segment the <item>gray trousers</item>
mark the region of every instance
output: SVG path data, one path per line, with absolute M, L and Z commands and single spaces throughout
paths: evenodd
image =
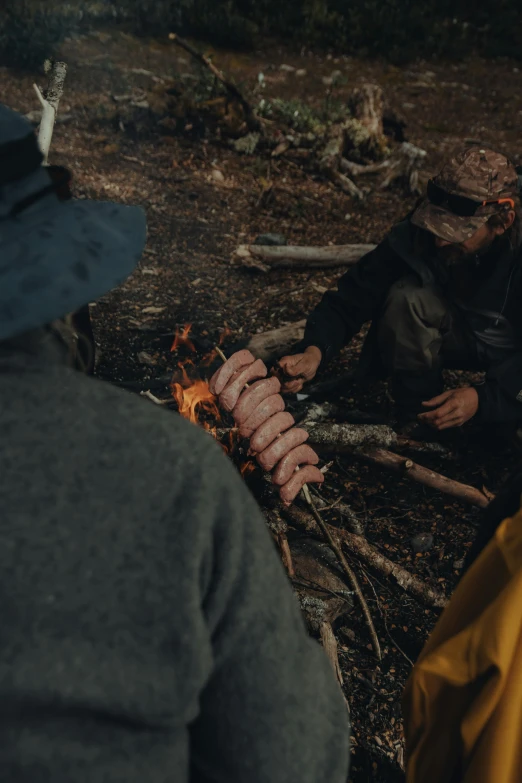
M 380 316 L 373 327 L 381 365 L 387 375 L 391 376 L 393 387 L 392 392 L 398 408 L 413 415 L 423 410 L 421 402 L 443 392 L 442 368 L 450 368 L 479 371 L 487 369 L 486 362 L 480 356 L 476 340 L 462 317 L 444 299 L 442 293 L 433 286 L 423 285 L 414 274 L 401 279 L 391 287 Z

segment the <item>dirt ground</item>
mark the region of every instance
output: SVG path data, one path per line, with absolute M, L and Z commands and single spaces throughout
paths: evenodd
M 171 44 L 134 38 L 121 31 L 109 30 L 68 41 L 60 52 L 70 67 L 60 113 L 71 117 L 56 127 L 51 162 L 67 165 L 74 172 L 76 195 L 143 205 L 148 213 L 149 243 L 139 269 L 126 284 L 92 308 L 101 357 L 97 373 L 111 382 L 152 381 L 173 372 L 177 359 L 169 350 L 176 327 L 191 323 L 195 335 L 212 345 L 226 324 L 231 331 L 229 342 L 303 318 L 321 298 L 321 290 L 334 284 L 340 270 L 273 271 L 266 274 L 238 267 L 232 260 L 233 249 L 265 232 L 282 232 L 291 244 L 377 243 L 394 222 L 406 214 L 415 201 L 400 190 L 372 191 L 363 203 L 355 203 L 316 174 L 305 159 L 294 153 L 270 162 L 268 156 L 238 155 L 226 141 L 203 135 L 192 127 L 175 136 L 149 119 L 134 124 L 122 119 L 118 97 L 150 91 L 165 79 L 193 74 L 191 58 Z M 319 110 L 326 100 L 323 79 L 337 69 L 342 75 L 333 97 L 341 102 L 358 83 L 372 80 L 383 86 L 388 103 L 406 118 L 406 138 L 427 151 L 426 173 L 435 172 L 443 157 L 467 138 L 488 143 L 521 161 L 522 77 L 515 62 L 470 60 L 455 64 L 421 62 L 400 69 L 384 63 L 293 52 L 269 43 L 261 50 L 246 56 L 216 51 L 214 61 L 248 91 L 260 90 L 258 74 L 264 74 L 263 97 L 299 98 Z M 354 560 L 385 651 L 379 666 L 372 655 L 369 636 L 357 608 L 342 621 L 338 634 L 341 662 L 354 723 L 352 782 L 399 779 L 403 752 L 400 698 L 405 679 L 438 616 L 374 574 L 366 574 Z M 366 526 L 367 539 L 401 565 L 449 595 L 459 579 L 463 558 L 475 535 L 480 512 L 348 457 L 335 461 L 322 494 L 333 502 L 341 492 Z M 423 455 L 419 461 L 454 478 L 494 492 L 517 458 L 507 446 L 471 439 L 451 460 Z M 32 86 L 35 76 L 2 69 L 3 102 L 26 113 L 37 108 Z M 348 404 L 359 409 L 384 411 L 387 402 L 382 389 L 369 395 L 353 386 L 343 392 Z M 326 378 L 353 366 L 362 341 L 359 337 L 323 374 Z M 432 533 L 434 546 L 425 554 L 414 555 L 410 539 L 417 533 Z M 266 208 L 257 206 L 265 179 L 274 181 L 274 198 Z M 282 64 L 306 70 L 306 76 L 279 69 Z

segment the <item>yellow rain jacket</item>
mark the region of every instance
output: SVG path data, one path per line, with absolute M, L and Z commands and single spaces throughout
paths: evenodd
M 522 510 L 513 517 L 506 519 L 497 530 L 494 537 L 461 581 L 416 664 L 405 689 L 404 706 L 407 760 L 407 783 L 522 783 Z

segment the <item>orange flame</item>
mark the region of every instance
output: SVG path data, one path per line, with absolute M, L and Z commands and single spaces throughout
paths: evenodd
M 221 416 L 216 397 L 210 391 L 208 381 L 201 379 L 191 380 L 186 368 L 194 368 L 194 364 L 189 358 L 183 362 L 179 362 L 178 366 L 181 370 L 181 382 L 172 382 L 171 387 L 172 394 L 177 403 L 179 414 L 193 423 L 198 425 L 207 431 L 216 439 L 218 438 L 216 423 L 221 421 Z M 191 325 L 186 325 L 182 331 L 177 330 L 171 351 L 175 352 L 180 346 L 185 346 L 195 353 L 195 348 L 189 337 Z M 237 441 L 238 431 L 232 428 L 228 435 L 228 443 L 219 442 L 226 454 L 232 454 Z M 251 459 L 244 461 L 240 469 L 241 475 L 244 477 L 251 473 L 257 467 Z M 217 355 L 215 348 L 200 362 L 204 366 L 208 366 L 213 362 Z M 222 334 L 219 342 L 220 346 L 231 331 L 226 327 Z M 202 418 L 202 413 L 214 420 L 211 425 Z
M 174 340 L 171 348 L 171 352 L 176 352 L 180 346 L 185 346 L 192 352 L 196 351 L 195 347 L 191 340 L 189 339 L 189 335 L 192 328 L 192 324 L 186 324 L 180 334 L 180 329 L 176 329 Z
M 250 460 L 248 460 L 241 466 L 240 470 L 241 476 L 245 477 L 255 470 L 256 466 L 254 462 Z
M 182 372 L 182 383 L 172 383 L 172 393 L 178 405 L 179 414 L 193 423 L 200 423 L 199 418 L 199 414 L 201 410 L 213 416 L 218 420 L 220 419 L 220 412 L 216 402 L 216 398 L 210 391 L 209 386 L 207 381 L 200 379 L 191 381 L 187 374 L 186 365 L 180 365 Z M 205 429 L 210 429 L 209 425 L 203 422 L 202 425 Z

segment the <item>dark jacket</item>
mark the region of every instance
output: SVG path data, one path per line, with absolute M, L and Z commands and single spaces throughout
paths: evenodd
M 476 340 L 488 371 L 485 383 L 477 387 L 480 399 L 480 416 L 484 422 L 511 421 L 522 418 L 522 285 L 522 254 L 519 247 L 512 249 L 510 236 L 504 235 L 496 240 L 488 253 L 477 258 L 473 271 L 473 282 L 465 302 L 456 292 L 447 268 L 436 258 L 432 239 L 406 220 L 396 226 L 377 248 L 365 256 L 339 280 L 337 291 L 327 292 L 308 319 L 302 348 L 313 345 L 321 349 L 324 363 L 328 361 L 347 344 L 365 323 L 378 317 L 391 286 L 402 277 L 415 272 L 423 283 L 438 285 L 451 303 L 460 310 Z
M 328 660 L 317 643 L 308 637 L 297 605 L 259 509 L 234 468 L 211 437 L 185 421 L 134 396 L 66 368 L 53 343 L 36 343 L 15 349 L 0 346 L 0 778 L 7 783 L 211 783 L 346 783 L 349 754 L 349 732 L 346 708 Z

